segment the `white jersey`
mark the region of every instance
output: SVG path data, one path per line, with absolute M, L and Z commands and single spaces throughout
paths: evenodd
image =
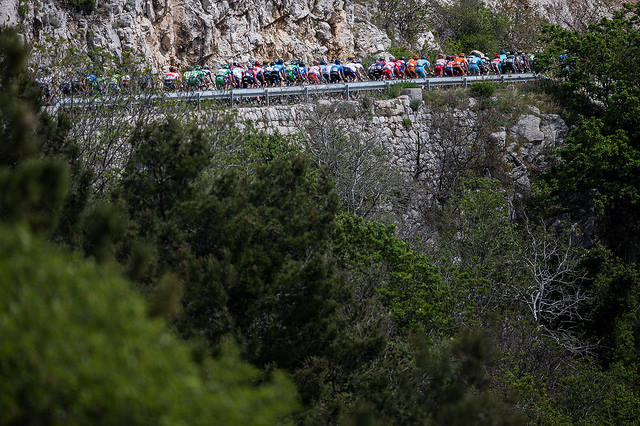
M 233 67 L 232 70 L 232 72 L 234 76 L 236 79 L 241 80 L 243 76 L 244 71 L 242 67 Z
M 321 74 L 321 70 L 320 66 L 316 65 L 312 66 L 311 66 L 308 71 L 308 74 L 312 74 L 319 75 Z
M 348 68 L 350 70 L 355 73 L 357 69 L 357 65 L 356 64 L 352 62 L 349 62 L 344 65 L 344 68 Z
M 389 69 L 393 70 L 395 67 L 395 62 L 385 62 L 383 69 Z

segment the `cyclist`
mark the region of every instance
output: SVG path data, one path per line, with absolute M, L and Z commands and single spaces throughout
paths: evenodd
M 378 80 L 382 78 L 382 69 L 384 66 L 384 58 L 380 57 L 378 60 L 370 65 L 367 72 L 368 74 L 369 79 L 376 80 Z
M 272 68 L 271 76 L 273 84 L 278 86 L 282 85 L 285 77 L 284 72 L 285 68 L 283 59 L 278 59 L 275 63 Z
M 252 88 L 256 87 L 258 82 L 257 73 L 254 67 L 251 63 L 248 63 L 247 69 L 243 71 L 242 84 L 243 88 Z
M 165 74 L 164 81 L 164 85 L 165 89 L 171 90 L 173 91 L 178 90 L 181 84 L 181 77 L 177 67 L 173 66 L 169 66 L 169 72 Z
M 490 65 L 491 71 L 495 73 L 496 74 L 501 74 L 502 72 L 502 62 L 500 58 L 500 54 L 496 54 L 494 58 L 491 62 Z
M 469 73 L 468 64 L 464 53 L 460 53 L 457 58 L 455 58 L 456 63 L 454 69 L 454 74 L 464 76 L 468 74 Z
M 395 61 L 394 72 L 395 77 L 399 79 L 404 79 L 405 77 L 406 65 L 406 61 L 404 57 L 400 59 Z
M 244 69 L 238 62 L 234 62 L 232 65 L 231 70 L 234 87 L 238 88 L 242 86 L 242 79 L 244 71 Z
M 318 61 L 313 61 L 313 66 L 309 67 L 308 74 L 308 81 L 312 84 L 320 84 L 320 80 L 322 77 L 321 70 L 322 72 L 321 67 Z
M 348 58 L 348 60 L 345 64 L 343 68 L 344 68 L 344 75 L 346 80 L 351 81 L 359 81 L 360 79 L 359 80 L 358 70 L 353 58 Z
M 426 78 L 428 73 L 429 75 L 431 72 L 431 67 L 429 62 L 426 56 L 424 54 L 422 57 L 416 60 L 416 68 L 415 66 L 416 75 L 421 78 Z
M 307 81 L 308 76 L 307 75 L 307 70 L 305 66 L 304 62 L 300 61 L 298 64 L 299 80 L 301 84 L 305 84 Z
M 448 76 L 454 76 L 454 69 L 457 63 L 455 59 L 455 57 L 449 55 L 448 57 L 447 55 L 447 60 L 445 68 L 445 75 Z
M 201 85 L 202 76 L 203 76 L 201 69 L 202 68 L 198 65 L 194 68 L 189 67 L 183 76 L 185 84 L 189 90 L 199 90 Z
M 344 69 L 339 59 L 336 59 L 331 67 L 330 74 L 331 82 L 334 83 L 338 82 L 343 81 L 345 80 Z
M 406 62 L 406 73 L 409 78 L 417 78 L 417 74 L 416 69 L 417 64 L 418 56 L 414 56 Z
M 231 66 L 227 64 L 220 69 L 216 72 L 215 83 L 217 89 L 230 89 L 232 84 L 232 79 Z
M 355 63 L 358 76 L 358 79 L 361 81 L 365 79 L 366 73 L 365 69 L 360 58 L 356 58 L 355 60 L 354 58 L 354 63 Z
M 445 70 L 448 62 L 445 58 L 444 54 L 440 53 L 438 56 L 434 66 L 434 76 L 439 77 L 443 77 L 445 74 Z
M 469 73 L 472 75 L 477 75 L 481 74 L 482 59 L 481 58 L 478 54 L 473 54 L 469 59 L 468 63 L 469 65 Z
M 390 80 L 394 79 L 395 59 L 394 57 L 390 57 L 388 61 L 386 62 L 385 63 L 382 69 L 382 78 L 385 80 Z
M 293 85 L 297 83 L 299 79 L 299 69 L 296 60 L 291 60 L 290 64 L 286 66 L 285 71 L 285 75 L 286 81 L 288 85 Z
M 504 63 L 504 70 L 509 73 L 516 73 L 518 72 L 518 68 L 516 62 L 515 57 L 512 53 L 508 53 L 507 57 Z
M 321 60 L 320 62 L 320 66 L 321 70 L 322 80 L 326 83 L 330 82 L 330 77 L 331 65 L 328 65 L 325 60 Z
M 120 90 L 120 75 L 116 73 L 110 77 L 108 85 L 108 89 L 113 92 L 118 93 Z
M 213 79 L 211 71 L 209 66 L 205 64 L 202 68 L 202 76 L 203 74 L 202 81 L 203 85 L 205 89 L 207 89 L 211 86 L 213 85 Z

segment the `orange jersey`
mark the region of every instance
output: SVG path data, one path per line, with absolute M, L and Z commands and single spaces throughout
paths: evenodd
M 410 59 L 412 60 L 407 61 L 407 66 L 408 70 L 413 71 L 415 71 L 416 64 L 416 60 Z

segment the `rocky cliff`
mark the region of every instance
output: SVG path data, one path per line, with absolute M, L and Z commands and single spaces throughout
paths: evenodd
M 148 62 L 156 66 L 202 62 L 218 63 L 233 60 L 244 61 L 256 58 L 300 58 L 345 56 L 349 54 L 376 54 L 384 51 L 392 44 L 387 35 L 370 22 L 371 18 L 364 7 L 349 0 L 113 0 L 98 1 L 97 9 L 90 13 L 80 11 L 69 6 L 68 0 L 3 0 L 0 6 L 0 25 L 7 24 L 19 27 L 27 40 L 41 42 L 49 38 L 58 39 L 82 51 L 94 48 L 103 48 L 118 57 L 126 50 L 140 52 Z

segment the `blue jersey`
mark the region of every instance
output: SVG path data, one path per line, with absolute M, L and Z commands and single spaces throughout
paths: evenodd
M 468 59 L 470 60 L 468 61 L 469 65 L 470 68 L 479 69 L 481 62 L 482 64 L 482 59 L 478 57 L 474 56 Z
M 334 64 L 331 68 L 331 72 L 334 73 L 338 73 L 343 71 L 343 69 L 342 65 L 336 64 Z
M 282 72 L 285 68 L 284 65 L 280 64 L 277 64 L 273 66 L 273 70 L 278 72 Z
M 430 68 L 430 64 L 428 60 L 424 59 L 418 59 L 416 62 L 416 67 L 423 68 L 424 70 L 425 66 L 427 69 Z

